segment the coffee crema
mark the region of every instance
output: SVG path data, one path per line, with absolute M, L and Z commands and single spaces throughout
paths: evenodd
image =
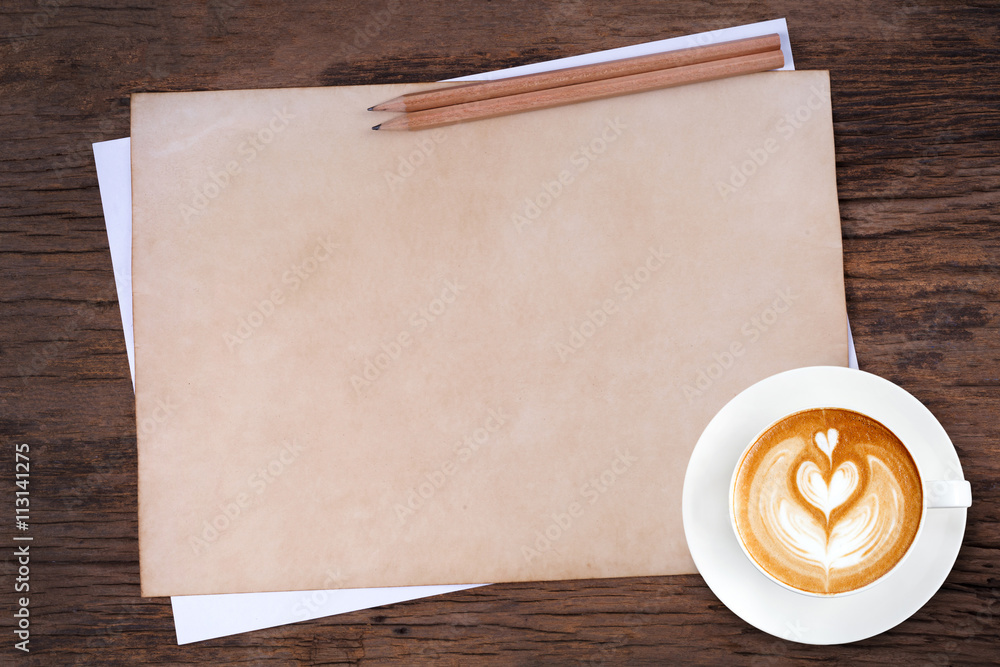
M 835 407 L 802 411 L 782 419 L 759 436 L 740 461 L 733 487 L 733 514 L 738 534 L 747 552 L 765 572 L 795 589 L 823 595 L 850 592 L 872 583 L 893 568 L 907 552 L 920 527 L 923 508 L 923 490 L 916 464 L 902 442 L 880 422 L 856 412 Z

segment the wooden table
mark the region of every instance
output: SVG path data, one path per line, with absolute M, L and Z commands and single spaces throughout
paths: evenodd
M 690 663 L 726 664 L 828 661 L 921 664 L 983 663 L 1000 659 L 1000 320 L 1000 4 L 905 1 L 692 2 L 543 0 L 529 2 L 372 0 L 280 3 L 240 0 L 115 3 L 16 0 L 0 9 L 0 290 L 0 432 L 4 459 L 0 507 L 13 508 L 15 443 L 31 445 L 30 655 L 14 650 L 15 561 L 12 519 L 0 521 L 3 548 L 0 651 L 2 663 L 321 663 L 437 660 L 445 664 Z M 939 593 L 909 620 L 880 636 L 842 647 L 815 647 L 779 640 L 744 623 L 721 604 L 698 576 L 498 585 L 191 645 L 176 647 L 169 600 L 140 598 L 136 514 L 136 433 L 132 391 L 90 143 L 128 135 L 131 92 L 332 85 L 434 80 L 783 16 L 788 18 L 797 69 L 830 69 L 848 304 L 861 367 L 902 385 L 927 405 L 951 434 L 976 497 L 957 564 Z

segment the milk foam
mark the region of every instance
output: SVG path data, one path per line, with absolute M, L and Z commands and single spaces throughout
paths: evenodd
M 801 430 L 781 434 L 741 466 L 734 502 L 738 530 L 751 555 L 771 574 L 797 588 L 823 593 L 840 592 L 863 586 L 892 567 L 913 540 L 922 508 L 920 484 L 915 468 L 901 444 L 891 447 L 862 438 L 854 423 L 847 424 L 848 434 L 829 426 L 812 429 L 810 438 Z M 914 492 L 920 505 L 914 504 Z
M 853 462 L 845 462 L 835 470 L 828 484 L 819 468 L 811 460 L 801 463 L 795 476 L 799 496 L 824 513 L 825 521 L 821 521 L 805 509 L 794 495 L 775 484 L 759 497 L 759 508 L 764 526 L 785 549 L 802 559 L 822 567 L 828 580 L 831 570 L 855 567 L 884 544 L 896 526 L 895 516 L 901 509 L 899 501 L 903 491 L 886 465 L 870 455 L 867 459 L 875 484 L 891 489 L 892 508 L 880 507 L 879 497 L 873 493 L 865 494 L 834 522 L 829 521 L 831 511 L 841 506 L 857 489 L 859 473 Z M 766 474 L 785 476 L 791 456 L 779 456 Z

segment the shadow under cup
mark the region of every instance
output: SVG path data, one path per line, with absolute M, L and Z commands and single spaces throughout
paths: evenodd
M 966 480 L 926 481 L 908 447 L 887 426 L 867 415 L 843 408 L 823 407 L 795 412 L 774 422 L 755 437 L 741 455 L 730 485 L 729 504 L 731 524 L 741 549 L 758 570 L 783 587 L 801 594 L 827 598 L 857 593 L 881 582 L 903 562 L 920 535 L 928 508 L 970 506 L 972 492 Z

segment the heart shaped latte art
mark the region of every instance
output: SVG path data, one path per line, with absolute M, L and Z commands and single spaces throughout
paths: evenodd
M 789 415 L 766 429 L 746 451 L 734 475 L 732 489 L 732 516 L 741 545 L 761 570 L 794 589 L 811 593 L 835 595 L 864 588 L 892 570 L 912 545 L 921 525 L 923 493 L 919 470 L 903 442 L 879 422 L 861 413 L 839 408 L 816 408 Z
M 892 490 L 881 502 L 878 496 L 863 489 L 857 494 L 862 476 L 857 464 L 849 460 L 833 468 L 833 455 L 839 441 L 839 432 L 835 429 L 814 433 L 812 444 L 823 454 L 822 464 L 808 459 L 799 464 L 794 477 L 797 494 L 788 492 L 782 485 L 770 485 L 760 498 L 763 521 L 779 544 L 796 557 L 821 567 L 828 577 L 832 570 L 854 567 L 869 553 L 877 552 L 890 537 L 896 523 L 894 518 L 902 502 L 902 491 L 889 468 L 877 458 L 869 456 L 864 460 L 868 473 L 868 488 L 874 484 Z M 791 464 L 791 455 L 787 452 L 773 457 L 767 478 L 780 479 Z M 831 513 L 855 497 L 855 501 L 831 524 Z M 821 511 L 825 520 L 820 521 L 807 504 Z M 884 506 L 887 500 L 892 507 Z
M 831 512 L 848 500 L 857 488 L 860 476 L 856 465 L 850 461 L 843 463 L 836 469 L 828 483 L 819 467 L 813 461 L 806 461 L 800 465 L 796 478 L 797 487 L 803 498 L 813 506 L 822 511 L 829 522 Z
M 818 448 L 826 454 L 828 459 L 832 463 L 833 451 L 838 443 L 839 437 L 839 432 L 835 429 L 828 429 L 826 433 L 821 432 L 817 432 L 814 437 L 814 442 Z

